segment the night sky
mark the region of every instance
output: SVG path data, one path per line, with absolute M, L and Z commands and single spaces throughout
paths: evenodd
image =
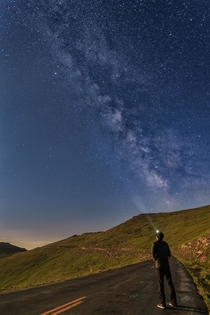
M 202 206 L 210 204 L 210 6 L 209 0 L 162 0 L 1 0 L 0 5 L 0 214 L 0 240 L 29 249 L 85 232 L 103 231 L 115 226 L 141 213 L 167 212 Z

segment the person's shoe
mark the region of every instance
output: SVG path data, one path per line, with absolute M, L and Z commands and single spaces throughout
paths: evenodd
M 157 307 L 163 309 L 167 308 L 166 307 L 165 304 L 161 303 L 157 304 Z
M 169 306 L 175 307 L 179 307 L 178 306 L 176 302 L 169 302 Z

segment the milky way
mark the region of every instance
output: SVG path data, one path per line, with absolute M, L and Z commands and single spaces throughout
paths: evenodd
M 106 209 L 95 209 L 95 204 L 88 199 L 88 208 L 79 200 L 82 194 L 81 181 L 90 186 L 94 177 L 91 193 L 103 201 L 104 196 L 111 196 L 110 205 L 113 199 L 126 198 L 126 209 L 122 209 L 122 204 L 118 205 L 119 209 L 114 211 L 119 221 L 140 212 L 170 211 L 209 204 L 210 161 L 209 156 L 210 84 L 210 7 L 208 1 L 140 1 L 75 1 L 71 0 L 28 2 L 19 0 L 2 2 L 2 49 L 3 73 L 9 72 L 7 81 L 3 81 L 4 94 L 8 93 L 11 80 L 18 83 L 18 78 L 29 82 L 38 89 L 36 103 L 22 106 L 26 100 L 26 83 L 20 85 L 20 111 L 30 118 L 26 121 L 16 113 L 17 108 L 12 110 L 17 126 L 21 120 L 29 134 L 35 168 L 40 175 L 36 173 L 37 181 L 45 187 L 46 175 L 40 181 L 42 165 L 59 169 L 54 179 L 66 193 L 62 197 L 63 203 L 68 204 L 71 193 L 76 194 L 74 205 L 78 202 L 84 221 L 95 216 L 99 218 Z M 11 145 L 13 153 L 17 155 L 17 144 L 11 135 Z M 79 184 L 68 190 L 73 178 L 81 178 Z M 2 122 L 4 137 L 9 138 L 8 125 Z M 66 156 L 63 168 L 59 166 L 62 154 Z M 4 115 L 11 123 L 10 114 L 4 109 Z M 8 162 L 4 162 L 2 168 L 3 174 L 8 166 Z M 107 216 L 115 222 L 108 209 Z M 29 166 L 23 172 L 33 172 Z M 50 102 L 50 93 L 56 98 Z M 70 175 L 57 175 L 61 171 Z M 53 162 L 48 158 L 56 156 Z M 15 165 L 21 164 L 16 158 Z M 19 160 L 23 152 L 21 147 Z M 29 156 L 29 148 L 25 157 Z M 6 145 L 4 141 L 3 153 Z

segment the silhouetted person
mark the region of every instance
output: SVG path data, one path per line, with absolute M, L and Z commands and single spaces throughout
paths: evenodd
M 170 300 L 169 305 L 175 307 L 177 307 L 176 293 L 175 292 L 174 286 L 172 280 L 169 263 L 169 259 L 171 255 L 171 252 L 167 242 L 163 241 L 164 235 L 162 232 L 157 232 L 156 235 L 156 240 L 153 244 L 152 249 L 152 253 L 153 259 L 155 262 L 156 272 L 158 283 L 158 288 L 159 304 L 156 306 L 160 308 L 165 308 L 166 306 L 165 302 L 164 281 L 164 277 L 165 277 L 168 284 L 168 287 L 170 296 Z

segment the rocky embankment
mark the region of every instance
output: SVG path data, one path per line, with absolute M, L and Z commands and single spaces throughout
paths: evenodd
M 199 261 L 202 263 L 210 263 L 210 232 L 209 232 L 197 239 L 182 245 L 181 248 L 174 250 L 178 252 L 179 252 L 180 255 L 184 257 L 187 257 L 193 260 Z

